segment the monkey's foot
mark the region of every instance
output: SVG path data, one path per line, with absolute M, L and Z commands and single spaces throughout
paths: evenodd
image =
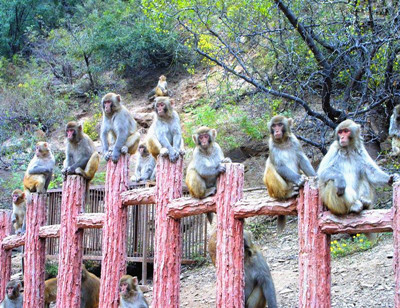
M 179 150 L 179 154 L 182 156 L 183 156 L 187 153 L 186 152 L 184 149 L 180 149 L 182 150 Z
M 363 205 L 363 209 L 370 209 L 372 205 L 372 201 L 368 199 L 360 198 L 360 201 Z
M 350 207 L 349 212 L 360 213 L 363 209 L 363 205 L 361 201 L 359 200 L 358 200 Z
M 222 163 L 232 163 L 231 159 L 229 157 L 225 157 L 221 162 Z
M 167 148 L 161 148 L 160 153 L 160 155 L 164 157 L 167 156 L 168 156 L 169 152 Z
M 127 146 L 123 146 L 121 149 L 121 154 L 125 154 L 128 153 L 128 147 Z
M 213 187 L 206 189 L 205 196 L 203 197 L 207 197 L 215 194 L 216 192 L 216 187 Z

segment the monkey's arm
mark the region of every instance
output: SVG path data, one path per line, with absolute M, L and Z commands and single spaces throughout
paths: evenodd
M 107 139 L 108 133 L 108 126 L 109 124 L 104 121 L 106 120 L 103 120 L 101 130 L 101 140 L 103 149 L 103 153 L 106 154 L 109 150 L 108 137 Z
M 29 168 L 28 173 L 32 175 L 35 174 L 51 174 L 53 170 L 54 164 L 50 164 L 49 162 L 41 166 L 33 166 L 30 170 Z
M 287 181 L 291 182 L 295 184 L 300 184 L 302 181 L 302 176 L 289 168 L 285 165 L 283 163 L 276 164 L 275 167 L 279 175 Z
M 148 162 L 146 168 L 143 173 L 144 173 L 142 177 L 143 179 L 147 180 L 151 179 L 153 173 L 155 168 L 155 160 L 152 159 L 152 160 Z
M 316 174 L 316 173 L 310 162 L 306 156 L 303 152 L 299 152 L 299 159 L 300 169 L 308 176 L 315 176 Z
M 392 137 L 396 135 L 395 124 L 395 119 L 393 114 L 390 118 L 390 121 L 389 132 L 388 132 L 390 137 Z
M 382 186 L 387 184 L 391 185 L 392 183 L 393 177 L 381 170 L 380 168 L 372 159 L 366 151 L 364 148 L 361 153 L 361 156 L 362 154 L 364 160 L 362 168 L 364 168 L 367 177 L 369 182 L 374 185 L 378 185 Z
M 85 169 L 86 166 L 90 158 L 91 157 L 86 157 L 82 158 L 74 164 L 73 164 L 69 167 L 67 168 L 72 172 L 73 172 L 79 167 L 83 169 Z

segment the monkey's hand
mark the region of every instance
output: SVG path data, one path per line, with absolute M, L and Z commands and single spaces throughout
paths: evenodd
M 117 163 L 121 154 L 118 150 L 117 152 L 114 148 L 114 151 L 112 153 L 111 158 L 114 163 Z
M 106 151 L 108 152 L 104 152 L 104 158 L 107 162 L 111 157 L 112 155 L 112 151 L 110 150 Z
M 224 157 L 226 158 L 222 159 L 221 163 L 232 163 L 232 160 L 228 157 Z
M 226 171 L 226 167 L 222 164 L 220 163 L 217 168 L 218 173 L 225 173 Z
M 187 153 L 186 152 L 184 149 L 180 149 L 179 152 L 180 155 L 183 156 Z
M 304 185 L 306 178 L 304 175 L 301 175 L 298 180 L 294 183 L 296 185 L 294 186 L 300 187 L 304 186 Z
M 390 176 L 388 183 L 390 185 L 391 185 L 396 182 L 400 181 L 400 175 L 396 173 L 391 175 Z
M 170 151 L 169 152 L 169 158 L 171 162 L 176 162 L 178 160 L 179 156 L 179 152 L 174 149 Z
M 127 146 L 123 146 L 121 149 L 121 154 L 125 154 L 128 153 L 128 147 Z

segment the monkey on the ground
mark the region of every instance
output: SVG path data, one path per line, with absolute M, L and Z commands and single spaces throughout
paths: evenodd
M 392 140 L 392 151 L 390 155 L 393 156 L 398 156 L 400 153 L 400 105 L 398 105 L 394 108 L 392 116 L 390 117 L 389 136 Z
M 81 299 L 80 308 L 98 308 L 99 303 L 100 279 L 95 275 L 89 272 L 84 265 L 82 265 L 81 280 Z M 55 302 L 57 297 L 57 278 L 52 278 L 45 281 L 45 295 L 44 293 L 45 308 L 49 307 L 50 303 Z
M 169 156 L 170 161 L 174 162 L 184 153 L 183 148 L 183 144 L 179 114 L 173 109 L 171 100 L 167 97 L 157 97 L 154 104 L 155 113 L 154 115 L 153 122 L 149 129 L 146 142 L 148 150 L 156 160 L 159 153 L 163 156 Z
M 119 308 L 148 308 L 149 306 L 143 294 L 138 285 L 138 281 L 137 276 L 133 277 L 129 275 L 125 275 L 121 277 L 119 284 L 120 294 L 120 299 Z
M 252 234 L 245 230 L 243 234 L 244 244 L 244 264 L 245 286 L 245 308 L 265 308 L 268 302 L 268 308 L 277 308 L 277 302 L 274 284 L 268 264 L 261 251 L 252 241 Z M 216 229 L 211 235 L 208 246 L 208 250 L 213 264 L 216 265 L 216 250 L 217 234 Z
M 163 96 L 169 96 L 168 89 L 167 80 L 166 82 L 166 77 L 167 76 L 161 75 L 157 84 L 157 86 L 148 93 L 148 98 L 151 102 L 154 98 L 158 97 Z
M 136 166 L 136 170 L 135 174 L 136 178 L 136 181 L 140 182 L 141 181 L 154 180 L 155 178 L 156 166 L 156 162 L 154 158 L 149 152 L 145 144 L 140 144 L 138 150 L 139 153 Z
M 25 233 L 26 226 L 25 225 L 26 205 L 25 198 L 25 194 L 22 190 L 18 189 L 17 189 L 12 192 L 13 207 L 12 216 L 12 220 L 15 232 L 18 234 Z
M 315 176 L 316 174 L 310 162 L 304 152 L 299 141 L 291 131 L 292 119 L 277 115 L 273 117 L 268 124 L 268 128 L 270 132 L 269 147 L 269 156 L 266 162 L 265 170 L 263 180 L 270 196 L 279 200 L 287 199 L 297 195 L 300 187 L 304 185 L 305 180 L 305 176 Z M 278 215 L 278 232 L 284 229 L 286 220 L 284 215 Z
M 186 177 L 185 181 L 191 196 L 201 199 L 207 197 L 216 193 L 216 183 L 218 175 L 225 172 L 226 168 L 223 164 L 232 162 L 230 158 L 224 158 L 224 155 L 218 143 L 215 141 L 217 134 L 216 130 L 205 127 L 200 127 L 192 137 L 196 146 L 193 155 L 192 159 L 188 165 Z M 210 223 L 212 222 L 213 213 L 207 213 L 207 217 Z
M 21 293 L 20 294 L 21 284 L 19 281 L 9 281 L 6 286 L 6 294 L 4 299 L 0 304 L 0 308 L 22 308 L 23 306 L 23 297 Z
M 322 160 L 318 170 L 318 174 L 320 190 L 320 194 L 323 202 L 333 214 L 347 214 L 351 212 L 359 213 L 364 209 L 369 209 L 374 202 L 375 190 L 376 186 L 390 185 L 400 177 L 396 174 L 390 175 L 381 170 L 369 155 L 364 146 L 362 138 L 360 135 L 360 126 L 351 120 L 345 120 L 336 127 L 335 134 L 335 140 Z
M 121 154 L 134 154 L 138 147 L 140 139 L 140 135 L 137 129 L 137 124 L 126 107 L 122 105 L 121 96 L 114 93 L 107 93 L 102 99 L 103 120 L 101 127 L 101 138 L 103 149 L 104 157 L 107 161 L 111 158 L 113 162 L 117 162 Z
M 24 187 L 25 191 L 29 192 L 46 193 L 49 184 L 51 180 L 53 171 L 55 164 L 55 160 L 53 155 L 47 142 L 37 142 L 35 150 L 35 155 L 29 164 L 24 177 L 23 182 Z
M 66 158 L 64 162 L 64 169 L 61 171 L 64 176 L 73 174 L 77 174 L 82 176 L 89 181 L 93 179 L 98 168 L 100 157 L 96 150 L 93 142 L 88 135 L 83 132 L 82 125 L 72 121 L 67 124 L 65 129 L 66 139 Z

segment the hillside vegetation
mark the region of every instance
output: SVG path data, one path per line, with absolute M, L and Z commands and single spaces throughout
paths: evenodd
M 265 155 L 267 132 L 266 123 L 274 114 L 281 113 L 295 118 L 295 130 L 315 162 L 326 150 L 331 141 L 330 132 L 344 119 L 351 118 L 362 125 L 365 140 L 378 155 L 383 152 L 382 142 L 387 139 L 388 119 L 400 95 L 400 9 L 398 1 L 310 1 L 300 0 L 178 1 L 66 0 L 60 1 L 40 0 L 0 1 L 0 121 L 0 207 L 10 207 L 10 190 L 20 187 L 22 175 L 31 157 L 34 144 L 41 139 L 52 141 L 58 168 L 51 188 L 61 184 L 60 169 L 64 156 L 62 148 L 62 128 L 68 120 L 85 120 L 85 130 L 93 139 L 97 139 L 101 115 L 99 104 L 101 96 L 110 91 L 120 93 L 132 112 L 148 113 L 151 109 L 145 95 L 155 84 L 160 74 L 166 75 L 173 91 L 172 95 L 183 120 L 185 144 L 192 147 L 191 134 L 198 125 L 212 126 L 218 130 L 218 140 L 225 152 L 235 155 L 240 151 L 238 160 L 249 159 L 247 170 L 261 172 L 264 157 L 254 160 L 252 156 Z M 148 125 L 144 121 L 141 126 L 144 132 Z

